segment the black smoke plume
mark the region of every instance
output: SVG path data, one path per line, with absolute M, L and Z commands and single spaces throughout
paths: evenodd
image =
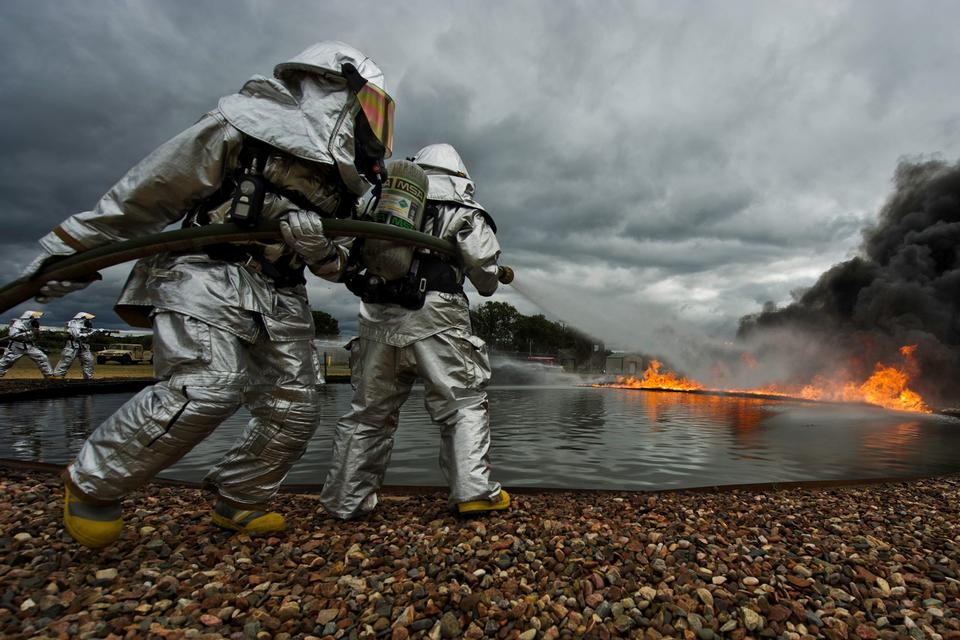
M 914 389 L 935 405 L 943 406 L 960 402 L 960 164 L 931 161 L 902 161 L 895 172 L 894 191 L 881 210 L 877 224 L 863 231 L 863 242 L 857 257 L 832 267 L 790 305 L 780 309 L 766 308 L 763 312 L 740 319 L 739 337 L 753 340 L 767 332 L 800 333 L 813 338 L 818 347 L 798 356 L 796 375 L 804 378 L 842 362 L 857 375 L 869 376 L 876 362 L 900 363 L 899 346 L 917 344 L 915 356 L 919 369 Z M 825 356 L 835 362 L 823 362 Z

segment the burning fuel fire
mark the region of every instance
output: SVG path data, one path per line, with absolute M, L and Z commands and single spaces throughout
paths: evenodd
M 819 401 L 846 402 L 860 402 L 895 410 L 930 413 L 930 409 L 918 393 L 909 388 L 912 378 L 917 372 L 917 366 L 913 358 L 916 345 L 901 347 L 900 352 L 904 361 L 899 367 L 882 363 L 877 363 L 872 374 L 864 381 L 853 380 L 848 372 L 841 370 L 828 374 L 817 375 L 806 385 L 794 387 L 773 384 L 765 387 L 745 389 L 712 389 L 701 383 L 668 371 L 662 371 L 662 362 L 653 359 L 641 377 L 618 376 L 615 382 L 595 386 L 657 390 L 688 391 L 699 391 L 785 397 Z M 744 354 L 744 362 L 755 362 L 750 354 Z

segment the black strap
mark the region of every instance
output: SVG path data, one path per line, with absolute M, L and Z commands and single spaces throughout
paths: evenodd
M 417 281 L 425 281 L 425 291 L 436 291 L 446 293 L 463 293 L 463 288 L 456 271 L 452 265 L 436 256 L 422 254 L 417 257 L 419 264 L 416 274 Z

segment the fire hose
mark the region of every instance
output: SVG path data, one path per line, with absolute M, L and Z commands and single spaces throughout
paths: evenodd
M 265 221 L 253 227 L 245 227 L 232 223 L 216 224 L 162 232 L 86 250 L 67 256 L 50 258 L 33 276 L 18 279 L 0 288 L 0 314 L 37 295 L 45 283 L 52 281 L 77 281 L 90 280 L 99 270 L 129 261 L 160 253 L 196 250 L 209 245 L 232 242 L 267 241 L 282 240 L 278 221 Z M 448 257 L 455 256 L 457 251 L 454 243 L 424 233 L 391 225 L 368 221 L 324 219 L 324 234 L 333 237 L 348 237 L 382 239 L 426 249 Z M 500 267 L 500 280 L 506 283 L 513 279 L 513 271 L 508 267 Z

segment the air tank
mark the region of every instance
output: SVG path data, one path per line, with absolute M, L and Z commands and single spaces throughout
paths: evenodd
M 428 179 L 424 170 L 414 163 L 406 160 L 397 160 L 388 165 L 388 177 L 382 187 L 380 199 L 373 213 L 373 221 L 411 230 L 420 231 L 426 203 Z M 406 276 L 410 269 L 414 251 L 414 247 L 385 240 L 366 239 L 363 250 L 363 262 L 367 269 L 368 273 L 377 275 L 386 280 L 394 280 Z

